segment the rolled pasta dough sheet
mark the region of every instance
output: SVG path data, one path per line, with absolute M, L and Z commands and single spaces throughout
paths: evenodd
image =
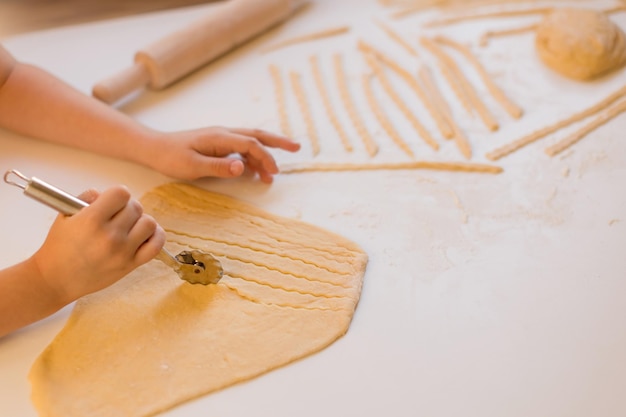
M 149 262 L 109 288 L 78 300 L 66 325 L 35 362 L 30 373 L 33 401 L 41 416 L 59 417 L 150 416 L 192 399 L 257 376 L 323 349 L 347 331 L 359 298 L 368 257 L 357 245 L 338 235 L 299 221 L 278 217 L 235 199 L 182 184 L 167 184 L 148 192 L 142 199 L 146 212 L 152 214 L 166 230 L 168 237 L 167 247 L 175 252 L 187 248 L 196 248 L 214 254 L 224 266 L 225 274 L 219 284 L 210 286 L 192 285 L 179 279 L 177 275 L 158 261 Z

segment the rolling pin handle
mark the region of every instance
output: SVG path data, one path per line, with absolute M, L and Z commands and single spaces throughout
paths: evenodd
M 129 67 L 110 77 L 101 81 L 92 88 L 92 95 L 102 101 L 108 104 L 112 104 L 134 91 L 144 87 L 150 82 L 150 75 L 145 65 L 140 62 L 136 62 L 133 66 Z

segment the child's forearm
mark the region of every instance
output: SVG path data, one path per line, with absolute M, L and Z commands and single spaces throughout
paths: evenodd
M 270 183 L 278 171 L 278 167 L 268 148 L 274 148 L 295 152 L 301 148 L 299 144 L 286 137 L 258 129 L 207 127 L 175 132 L 160 132 L 143 125 L 121 112 L 79 91 L 40 68 L 18 62 L 0 45 L 0 126 L 25 135 L 140 164 L 175 178 L 189 180 L 210 176 L 229 178 L 241 176 L 246 168 L 258 174 L 262 182 Z
M 42 319 L 56 312 L 67 304 L 63 297 L 54 290 L 46 285 L 34 259 L 30 259 L 0 271 L 0 337 L 8 334 L 13 331 Z
M 137 122 L 128 116 L 91 97 L 81 93 L 69 85 L 41 69 L 27 64 L 16 63 L 0 89 L 0 125 L 21 134 L 82 149 L 112 157 L 141 163 L 140 159 L 145 158 L 143 154 L 150 148 L 144 144 L 158 133 Z

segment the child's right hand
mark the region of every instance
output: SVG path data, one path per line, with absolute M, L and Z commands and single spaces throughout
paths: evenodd
M 82 194 L 81 198 L 91 204 L 71 217 L 59 215 L 53 224 L 43 245 L 33 256 L 42 278 L 42 285 L 46 286 L 59 297 L 59 301 L 65 305 L 85 295 L 102 289 L 116 282 L 134 269 L 155 257 L 161 249 L 165 241 L 165 233 L 152 217 L 145 214 L 139 202 L 130 198 L 130 193 L 125 187 L 117 186 L 106 190 L 102 194 L 92 191 Z

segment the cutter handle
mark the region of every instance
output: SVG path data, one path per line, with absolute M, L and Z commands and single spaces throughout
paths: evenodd
M 5 182 L 23 189 L 24 194 L 66 215 L 74 215 L 83 208 L 87 207 L 89 204 L 75 196 L 66 192 L 35 177 L 28 178 L 16 170 L 10 170 L 5 173 L 4 178 Z M 21 182 L 11 179 L 11 175 L 16 176 Z

